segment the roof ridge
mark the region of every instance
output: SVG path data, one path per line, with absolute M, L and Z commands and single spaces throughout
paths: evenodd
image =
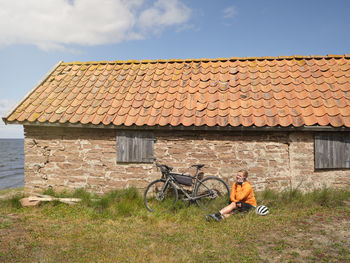
M 239 60 L 243 61 L 250 60 L 271 60 L 294 59 L 306 59 L 339 58 L 350 58 L 350 54 L 339 55 L 333 54 L 327 55 L 304 55 L 282 56 L 273 56 L 251 57 L 242 57 L 220 58 L 215 58 L 185 59 L 162 59 L 146 60 L 148 59 L 142 60 L 125 60 L 103 61 L 91 61 L 83 62 L 79 61 L 67 62 L 62 62 L 62 65 L 66 65 L 101 64 L 142 64 L 155 63 L 182 62 L 180 63 L 187 62 L 197 62 L 230 61 Z

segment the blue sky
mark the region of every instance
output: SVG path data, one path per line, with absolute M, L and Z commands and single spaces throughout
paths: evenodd
M 4 116 L 58 61 L 76 61 L 164 59 L 239 57 L 294 55 L 313 55 L 346 54 L 350 53 L 350 36 L 349 32 L 350 20 L 350 0 L 290 0 L 154 0 L 10 0 L 0 0 L 0 115 Z M 0 120 L 0 138 L 23 138 L 23 130 L 21 126 L 13 125 L 5 125 Z

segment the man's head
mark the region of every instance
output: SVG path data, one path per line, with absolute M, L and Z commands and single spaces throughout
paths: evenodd
M 242 170 L 238 171 L 236 178 L 237 182 L 244 182 L 248 176 L 248 172 L 245 170 Z

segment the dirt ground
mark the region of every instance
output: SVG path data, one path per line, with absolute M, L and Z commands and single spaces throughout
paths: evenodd
M 309 217 L 303 221 L 296 221 L 293 227 L 288 226 L 288 229 L 278 229 L 263 236 L 257 241 L 256 245 L 258 249 L 260 257 L 266 262 L 350 262 L 350 219 L 349 212 L 345 212 L 346 210 L 350 211 L 350 202 L 348 201 L 343 213 L 335 215 L 329 215 L 318 213 Z

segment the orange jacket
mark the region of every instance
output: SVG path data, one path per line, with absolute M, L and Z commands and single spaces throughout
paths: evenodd
M 246 181 L 241 185 L 239 185 L 236 181 L 233 185 L 231 190 L 231 194 L 230 198 L 232 202 L 243 202 L 248 203 L 254 206 L 257 206 L 256 200 L 254 194 L 252 187 L 250 183 Z

